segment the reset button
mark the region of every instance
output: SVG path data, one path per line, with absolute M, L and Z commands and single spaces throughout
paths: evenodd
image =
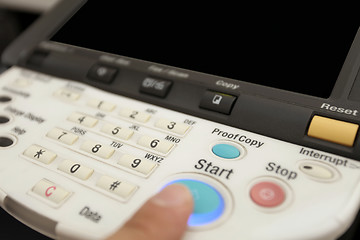
M 320 139 L 350 147 L 354 146 L 353 145 L 358 131 L 359 125 L 352 123 L 346 122 L 325 117 L 315 115 L 312 120 L 309 127 L 308 132 L 308 136 Z

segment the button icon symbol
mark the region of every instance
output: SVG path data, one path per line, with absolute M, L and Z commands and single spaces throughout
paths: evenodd
M 101 77 L 106 75 L 107 73 L 107 68 L 103 67 L 99 67 L 96 72 L 97 72 L 98 76 L 100 76 Z
M 218 95 L 216 94 L 213 99 L 212 102 L 214 104 L 219 105 L 220 104 L 223 97 L 220 95 Z
M 275 197 L 275 193 L 272 189 L 268 188 L 263 188 L 265 189 L 261 189 L 259 192 L 259 195 L 262 199 L 266 201 L 270 201 L 274 199 Z
M 47 188 L 45 192 L 45 196 L 47 197 L 50 197 L 56 189 L 56 187 L 55 186 L 51 186 Z
M 250 192 L 250 196 L 253 201 L 253 202 L 262 207 L 268 207 L 266 208 L 276 207 L 280 205 L 284 202 L 286 198 L 286 194 L 284 189 L 278 184 L 274 182 L 268 181 L 261 181 L 256 184 L 251 188 Z

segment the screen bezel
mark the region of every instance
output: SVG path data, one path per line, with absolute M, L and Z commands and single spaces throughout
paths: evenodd
M 332 91 L 345 58 L 358 26 L 358 21 L 353 21 L 352 16 L 342 21 L 334 18 L 330 10 L 320 14 L 311 10 L 299 14 L 295 12 L 291 14 L 287 11 L 276 11 L 268 14 L 256 15 L 259 21 L 252 21 L 243 16 L 238 16 L 227 6 L 217 6 L 220 13 L 225 7 L 228 15 L 214 18 L 214 11 L 211 5 L 207 7 L 207 11 L 198 12 L 195 8 L 189 8 L 185 5 L 171 9 L 163 9 L 157 12 L 156 8 L 145 11 L 131 4 L 127 5 L 125 12 L 115 7 L 110 7 L 105 4 L 90 1 L 67 23 L 49 40 L 71 45 L 158 63 L 175 67 L 266 86 L 323 98 L 328 98 Z M 138 22 L 132 19 L 133 14 L 138 17 Z M 96 12 L 107 12 L 98 16 Z M 248 10 L 252 13 L 257 14 L 257 11 Z M 352 27 L 343 29 L 343 25 Z M 164 25 L 165 19 L 169 25 Z M 314 82 L 319 85 L 312 86 Z
M 17 64 L 20 58 L 29 54 L 40 42 L 49 40 L 68 19 L 72 17 L 81 6 L 86 3 L 86 0 L 65 0 L 59 2 L 53 9 L 46 13 L 41 17 L 15 41 L 8 47 L 2 56 L 2 62 L 8 66 Z M 332 91 L 328 99 L 332 99 L 341 98 L 350 92 L 352 83 L 355 79 L 358 70 L 360 66 L 359 53 L 359 30 L 346 58 L 342 68 Z M 306 99 L 307 97 L 312 98 L 321 98 L 316 96 L 307 95 L 300 93 L 265 86 L 263 87 L 271 89 L 274 91 L 279 91 L 279 98 L 282 99 L 283 92 L 285 91 L 285 95 L 301 95 Z M 263 86 L 257 84 L 249 83 L 250 85 L 257 86 L 261 89 Z M 248 83 L 240 81 L 242 85 L 248 86 Z M 175 69 L 176 67 L 169 66 Z

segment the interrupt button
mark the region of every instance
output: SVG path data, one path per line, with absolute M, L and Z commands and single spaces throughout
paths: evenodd
M 339 173 L 333 168 L 325 164 L 316 161 L 310 160 L 304 160 L 306 161 L 302 161 L 299 165 L 299 169 L 311 179 L 318 181 L 326 182 L 333 181 L 339 178 Z
M 310 124 L 308 131 L 308 136 L 320 139 L 339 144 L 350 147 L 354 146 L 353 145 L 358 131 L 359 125 L 351 123 L 333 119 L 315 115 Z

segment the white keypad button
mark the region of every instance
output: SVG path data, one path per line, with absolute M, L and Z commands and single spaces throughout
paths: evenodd
M 56 204 L 59 204 L 65 200 L 70 194 L 70 192 L 49 181 L 45 179 L 43 179 L 37 183 L 32 189 L 32 192 Z
M 102 132 L 108 134 L 108 135 L 116 137 L 123 140 L 127 140 L 131 138 L 131 137 L 134 133 L 134 131 L 130 129 L 126 128 L 122 128 L 118 126 L 111 124 L 104 124 L 102 128 L 101 129 Z
M 68 174 L 83 180 L 86 180 L 93 174 L 94 170 L 83 165 L 72 161 L 70 160 L 64 160 L 58 167 L 59 170 L 64 172 Z
M 56 91 L 54 95 L 59 98 L 63 100 L 70 101 L 75 101 L 79 99 L 80 98 L 80 94 L 70 90 L 66 89 L 58 89 L 60 90 Z
M 161 119 L 156 122 L 155 126 L 158 128 L 168 131 L 181 135 L 185 134 L 187 130 L 188 130 L 190 126 L 186 124 L 176 122 L 166 119 Z
M 115 104 L 108 102 L 100 100 L 95 99 L 91 99 L 88 103 L 87 102 L 88 106 L 99 109 L 105 111 L 110 112 L 114 110 L 116 106 Z
M 305 162 L 301 163 L 299 167 L 301 171 L 311 178 L 315 180 L 324 181 L 328 181 L 337 179 L 338 175 L 336 171 L 337 170 L 332 169 L 331 167 L 324 164 L 318 163 L 315 161 L 303 161 Z
M 152 171 L 157 165 L 156 163 L 150 160 L 146 159 L 138 158 L 131 155 L 126 154 L 122 156 L 118 162 L 118 164 L 125 167 L 136 171 L 145 175 L 147 175 L 151 173 Z
M 31 79 L 26 78 L 22 77 L 18 77 L 13 83 L 15 86 L 20 87 L 28 87 L 32 85 L 33 84 L 33 80 Z
M 120 115 L 124 117 L 132 119 L 139 122 L 146 123 L 151 117 L 151 115 L 147 113 L 141 112 L 135 110 L 129 109 L 123 109 L 120 111 Z
M 72 133 L 58 128 L 55 128 L 48 132 L 46 136 L 52 139 L 59 141 L 68 145 L 72 145 L 73 144 L 77 141 L 79 137 L 76 135 Z
M 77 113 L 72 113 L 67 119 L 72 122 L 80 124 L 90 128 L 95 126 L 98 122 L 98 120 L 97 119 L 83 114 Z
M 107 191 L 115 194 L 121 197 L 122 198 L 127 198 L 137 189 L 136 185 L 127 182 L 121 181 L 111 177 L 107 176 L 102 176 L 95 185 Z
M 166 154 L 171 150 L 174 145 L 174 144 L 171 143 L 164 140 L 161 140 L 147 136 L 142 136 L 138 141 L 137 143 L 141 146 Z
M 57 156 L 58 155 L 53 152 L 48 150 L 38 145 L 32 145 L 24 151 L 23 155 L 24 155 L 34 160 L 36 160 L 46 164 L 50 164 Z
M 80 146 L 81 150 L 85 151 L 92 154 L 102 158 L 107 159 L 111 157 L 114 153 L 115 151 L 112 147 L 104 145 L 100 143 L 92 141 L 91 142 L 90 140 L 85 142 Z

